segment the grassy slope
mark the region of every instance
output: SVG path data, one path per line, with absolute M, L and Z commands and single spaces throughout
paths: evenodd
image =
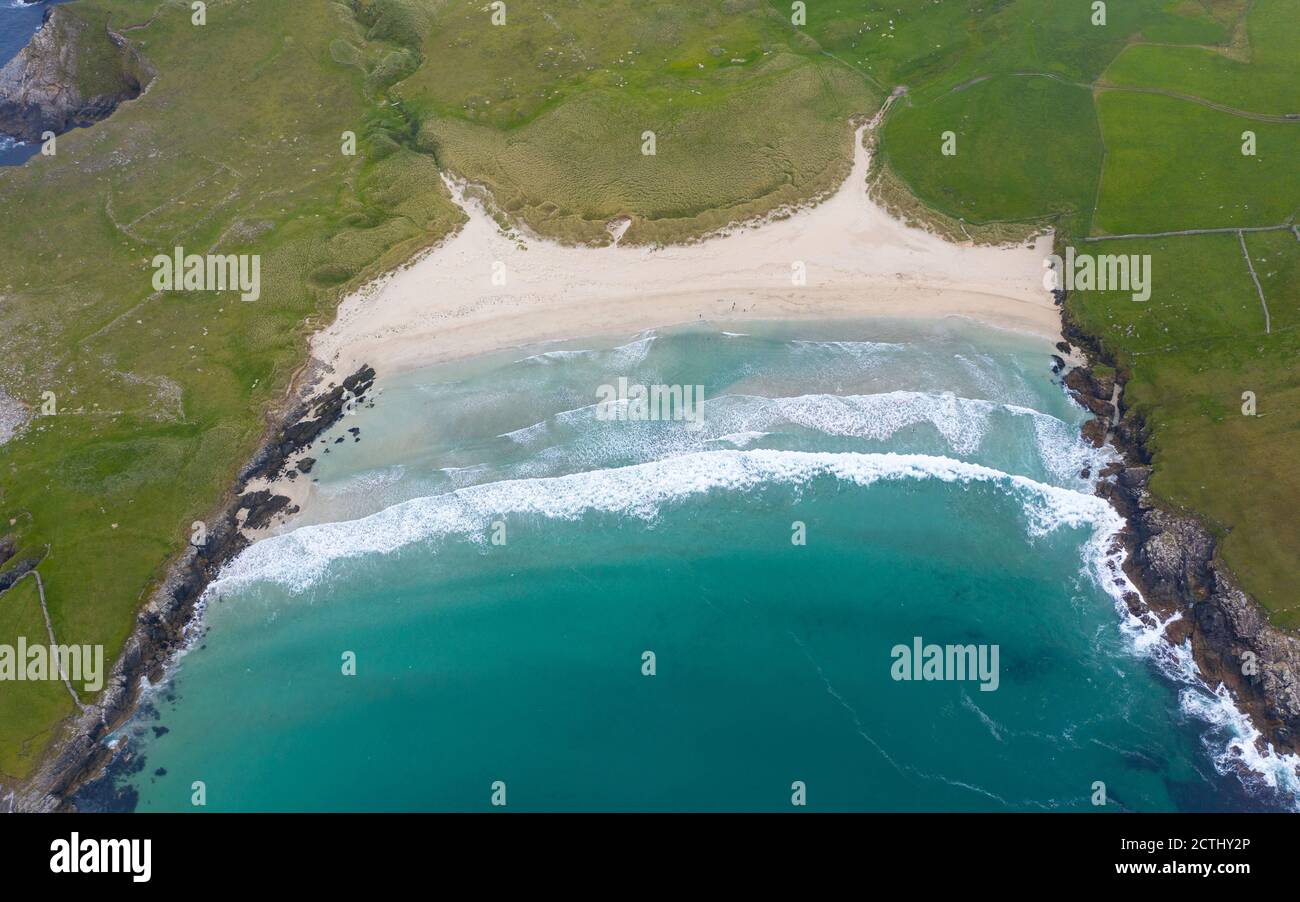
M 75 39 L 83 50 L 75 58 L 76 68 L 63 74 L 83 98 L 114 94 L 123 89 L 126 79 L 124 73 L 133 68 L 123 48 L 119 48 L 111 39 L 106 28 L 109 16 L 105 10 L 72 6 L 58 10 L 54 21 L 60 30 L 58 37 L 61 44 Z
M 62 682 L 48 681 L 36 683 L 5 684 L 5 691 L 0 692 L 0 723 L 6 724 L 0 748 L 0 771 L 12 773 L 39 754 L 51 738 L 53 725 L 75 711 Z M 40 608 L 37 587 L 33 578 L 27 577 L 6 593 L 0 608 L 0 643 L 15 646 L 19 636 L 24 636 L 33 644 L 45 641 L 46 629 Z
M 755 0 L 681 4 L 611 0 L 582 4 L 555 1 L 510 5 L 506 26 L 491 26 L 485 8 L 469 2 L 430 6 L 431 28 L 420 45 L 426 63 L 396 87 L 405 104 L 425 120 L 424 141 L 446 167 L 485 183 L 505 210 L 541 233 L 571 241 L 605 241 L 605 222 L 623 214 L 634 218 L 626 242 L 676 241 L 832 188 L 847 174 L 850 151 L 849 115 L 874 112 L 882 96 L 861 74 L 820 54 L 814 42 L 800 39 L 785 19 Z M 641 153 L 643 132 L 655 132 L 656 155 Z
M 1171 14 L 1166 0 L 1145 0 L 1109 5 L 1106 26 L 1092 26 L 1090 5 L 1066 0 L 1009 0 L 935 4 L 926 0 L 903 3 L 822 4 L 809 30 L 838 55 L 859 57 L 866 68 L 892 83 L 906 84 L 910 93 L 888 121 L 880 144 L 889 169 L 918 197 L 941 213 L 973 223 L 1049 221 L 1068 231 L 1085 235 L 1090 228 L 1103 149 L 1097 114 L 1090 96 L 1091 84 L 1132 37 L 1147 28 L 1192 29 L 1219 35 L 1223 29 L 1207 17 Z M 945 157 L 939 152 L 944 131 L 958 134 L 958 155 Z
M 912 189 L 943 213 L 978 224 L 993 221 L 1030 221 L 1057 214 L 1087 222 L 1096 194 L 1096 175 L 1101 163 L 1100 134 L 1090 92 L 1085 89 L 1046 78 L 1002 74 L 924 104 L 905 107 L 891 121 L 882 144 L 885 159 L 896 171 L 903 170 Z M 941 134 L 951 130 L 956 138 L 956 155 L 941 154 Z M 1071 140 L 1058 140 L 1062 132 L 1071 135 Z

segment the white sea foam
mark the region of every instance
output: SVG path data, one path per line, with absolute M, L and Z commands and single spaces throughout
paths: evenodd
M 599 352 L 591 350 L 555 350 L 553 351 L 542 352 L 514 361 L 518 363 L 539 363 L 544 364 L 575 359 L 580 359 L 592 356 Z
M 1115 541 L 1110 550 L 1099 553 L 1093 551 L 1098 582 L 1112 597 L 1121 620 L 1121 631 L 1129 641 L 1132 652 L 1153 662 L 1168 679 L 1183 686 L 1179 696 L 1181 710 L 1211 727 L 1201 738 L 1216 770 L 1223 776 L 1236 775 L 1246 786 L 1256 789 L 1263 787 L 1288 801 L 1293 810 L 1300 811 L 1300 756 L 1279 753 L 1270 743 L 1260 743 L 1261 733 L 1236 705 L 1229 691 L 1221 684 L 1213 688 L 1207 684 L 1196 663 L 1189 639 L 1176 645 L 1167 639 L 1168 628 L 1182 619 L 1182 612 L 1176 612 L 1162 622 L 1148 608 L 1135 615 L 1124 599 L 1127 594 L 1141 595 L 1122 570 L 1127 555 Z
M 738 447 L 743 448 L 771 434 L 767 432 L 750 430 L 722 435 L 712 440 L 718 442 L 726 442 Z
M 771 399 L 770 403 L 775 413 L 791 423 L 828 434 L 884 441 L 903 429 L 923 423 L 932 425 L 956 454 L 970 454 L 978 449 L 987 431 L 989 416 L 998 406 L 986 401 L 959 398 L 951 393 L 925 393 L 900 391 L 879 394 L 842 396 L 823 394 Z
M 1236 774 L 1249 786 L 1262 786 L 1290 800 L 1293 810 L 1300 811 L 1300 756 L 1280 754 L 1270 743 L 1260 743 L 1261 734 L 1247 715 L 1237 707 L 1229 691 L 1221 684 L 1210 692 L 1200 680 L 1198 672 L 1196 683 L 1185 688 L 1180 695 L 1181 709 L 1218 729 L 1202 736 L 1202 741 L 1210 755 L 1218 772 L 1225 775 Z M 1242 765 L 1250 772 L 1242 775 Z M 1187 652 L 1190 659 L 1190 646 Z
M 1026 419 L 1032 426 L 1036 454 L 1042 470 L 1055 484 L 1078 485 L 1081 470 L 1099 471 L 1114 454 L 1108 449 L 1096 449 L 1079 439 L 1078 426 L 1033 409 L 979 399 L 960 398 L 951 393 L 896 391 L 869 395 L 814 394 L 780 398 L 745 395 L 725 395 L 705 400 L 703 423 L 691 423 L 692 428 L 660 428 L 661 424 L 595 423 L 596 404 L 559 412 L 549 419 L 503 434 L 507 438 L 533 450 L 555 444 L 557 456 L 595 464 L 611 456 L 632 454 L 644 458 L 685 453 L 731 437 L 780 432 L 783 427 L 796 426 L 833 436 L 884 442 L 904 430 L 923 425 L 932 427 L 954 455 L 976 455 L 999 418 Z
M 850 355 L 858 359 L 868 359 L 884 354 L 908 349 L 908 345 L 888 342 L 829 340 L 793 340 L 790 344 L 800 351 L 838 352 Z
M 548 421 L 541 421 L 528 426 L 501 434 L 498 438 L 506 438 L 523 445 L 533 444 L 546 434 L 548 427 Z
M 538 353 L 521 359 L 515 363 L 547 364 L 578 359 L 600 359 L 609 366 L 620 368 L 634 367 L 644 361 L 657 336 L 653 334 L 646 334 L 628 343 L 605 350 L 586 349 L 578 350 L 556 350 Z
M 370 494 L 397 484 L 402 481 L 406 473 L 406 467 L 400 464 L 369 470 L 357 473 L 349 478 L 340 482 L 326 483 L 319 486 L 318 490 L 324 497 L 353 494 Z
M 653 519 L 664 505 L 712 491 L 743 492 L 767 485 L 801 485 L 817 478 L 833 478 L 864 487 L 885 480 L 933 479 L 945 482 L 979 482 L 997 486 L 1021 500 L 1030 536 L 1040 536 L 1059 528 L 1093 526 L 1106 536 L 1118 530 L 1119 516 L 1101 498 L 950 458 L 924 455 L 804 452 L 765 450 L 719 450 L 694 453 L 625 467 L 544 478 L 508 480 L 472 486 L 444 494 L 412 499 L 359 520 L 311 525 L 257 542 L 226 567 L 213 585 L 215 592 L 259 581 L 275 582 L 295 592 L 304 591 L 326 575 L 332 562 L 365 555 L 390 553 L 412 544 L 465 535 L 477 536 L 504 513 L 538 515 L 553 519 L 574 520 L 591 511 Z

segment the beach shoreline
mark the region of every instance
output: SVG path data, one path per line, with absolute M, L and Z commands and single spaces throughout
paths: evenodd
M 1054 235 L 1047 231 L 1022 244 L 996 247 L 954 243 L 899 221 L 871 198 L 867 182 L 873 121 L 855 129 L 855 160 L 849 178 L 827 199 L 782 218 L 737 226 L 692 244 L 656 247 L 612 245 L 601 248 L 572 247 L 502 228 L 466 183 L 446 179 L 448 189 L 467 217 L 460 230 L 404 267 L 386 275 L 342 300 L 335 321 L 311 337 L 311 353 L 326 372 L 349 373 L 367 363 L 388 374 L 509 348 L 600 334 L 631 333 L 695 322 L 892 317 L 920 318 L 958 316 L 1056 341 L 1061 339 L 1060 314 L 1052 295 L 1042 284 L 1043 261 L 1051 252 Z

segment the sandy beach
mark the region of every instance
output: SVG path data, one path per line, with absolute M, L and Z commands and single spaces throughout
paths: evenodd
M 469 219 L 461 230 L 407 267 L 390 274 L 343 300 L 335 322 L 312 337 L 313 356 L 341 374 L 368 362 L 382 374 L 537 342 L 605 334 L 631 333 L 689 322 L 768 319 L 962 316 L 1059 341 L 1060 316 L 1042 282 L 1042 260 L 1050 251 L 1052 236 L 1041 235 L 1030 245 L 1006 247 L 959 245 L 898 221 L 869 197 L 866 181 L 870 155 L 863 138 L 870 126 L 861 126 L 856 133 L 854 165 L 850 176 L 829 199 L 785 218 L 737 228 L 694 244 L 653 248 L 635 246 L 569 247 L 530 236 L 506 235 L 463 186 L 448 184 Z M 801 264 L 804 284 L 794 282 Z
M 1051 252 L 1052 236 L 1046 233 L 1023 245 L 995 247 L 955 243 L 897 220 L 870 197 L 867 187 L 871 123 L 855 132 L 855 160 L 850 176 L 828 199 L 782 218 L 744 224 L 690 245 L 571 247 L 529 235 L 505 233 L 467 186 L 448 180 L 448 188 L 468 218 L 461 230 L 402 269 L 390 273 L 343 300 L 334 323 L 313 335 L 310 349 L 326 375 L 344 376 L 369 363 L 382 376 L 466 357 L 556 340 L 625 335 L 687 323 L 769 320 L 964 317 L 989 325 L 1042 337 L 1046 349 L 1060 340 L 1060 313 L 1042 282 L 1042 260 Z M 251 480 L 248 491 L 267 489 L 290 498 L 290 511 L 310 506 L 315 491 L 310 479 Z M 252 540 L 278 532 L 293 514 L 283 514 L 261 530 L 243 530 Z M 796 265 L 803 267 L 804 284 L 795 284 Z M 290 465 L 310 452 L 298 451 L 289 460 Z

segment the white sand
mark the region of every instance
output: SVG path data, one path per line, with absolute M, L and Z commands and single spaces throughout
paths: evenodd
M 599 248 L 567 247 L 536 237 L 506 237 L 478 203 L 453 190 L 470 219 L 463 229 L 405 269 L 394 272 L 343 301 L 336 322 L 312 338 L 316 358 L 344 374 L 367 362 L 382 373 L 543 341 L 635 332 L 693 321 L 893 316 L 918 317 L 957 315 L 1059 341 L 1060 317 L 1050 295 L 1042 286 L 1042 261 L 1051 251 L 1051 235 L 1040 236 L 1033 247 L 961 246 L 897 221 L 867 196 L 868 152 L 861 141 L 865 126 L 858 130 L 853 173 L 830 199 L 785 219 L 744 228 L 691 245 L 657 248 L 614 246 Z M 806 266 L 806 286 L 791 284 L 795 260 Z M 494 263 L 504 264 L 506 285 L 493 285 Z

